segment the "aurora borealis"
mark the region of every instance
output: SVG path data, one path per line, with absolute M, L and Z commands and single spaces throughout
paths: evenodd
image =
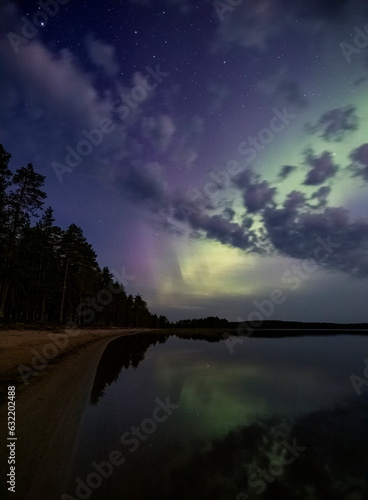
M 367 322 L 366 307 L 368 266 L 368 99 L 368 8 L 365 1 L 239 0 L 225 1 L 160 0 L 25 2 L 5 0 L 0 8 L 0 143 L 12 154 L 11 169 L 30 163 L 46 178 L 47 205 L 53 206 L 56 223 L 64 228 L 73 222 L 80 226 L 98 254 L 99 263 L 112 269 L 118 279 L 125 272 L 127 293 L 141 293 L 152 312 L 165 315 L 171 320 L 214 315 L 241 322 L 255 307 L 254 302 L 268 299 L 274 290 L 281 290 L 286 299 L 276 307 L 271 319 L 344 322 Z M 323 241 L 332 251 L 315 253 Z

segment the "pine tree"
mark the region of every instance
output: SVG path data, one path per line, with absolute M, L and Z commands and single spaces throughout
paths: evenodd
M 23 314 L 24 321 L 38 321 L 45 322 L 47 318 L 55 315 L 55 305 L 59 292 L 60 285 L 59 280 L 59 265 L 57 259 L 57 253 L 60 243 L 61 229 L 53 225 L 54 220 L 51 207 L 49 207 L 35 226 L 28 229 L 24 234 L 19 244 L 18 255 L 19 259 L 18 268 L 19 281 L 23 284 L 22 290 L 23 294 L 18 294 L 17 298 L 18 312 L 19 318 L 19 310 L 22 306 Z
M 3 260 L 3 270 L 1 278 L 0 301 L 0 318 L 4 317 L 5 304 L 8 294 L 11 280 L 17 280 L 17 271 L 19 262 L 18 253 L 20 241 L 30 226 L 31 217 L 38 217 L 38 212 L 42 207 L 43 201 L 46 197 L 46 193 L 41 190 L 44 183 L 45 177 L 35 172 L 32 164 L 28 164 L 27 167 L 20 167 L 13 176 L 12 181 L 14 187 L 6 197 L 6 206 L 5 237 L 2 238 L 4 255 Z M 10 177 L 6 174 L 6 178 Z
M 76 310 L 79 304 L 81 304 L 86 296 L 93 295 L 96 291 L 96 285 L 99 268 L 96 259 L 96 255 L 92 248 L 83 235 L 83 230 L 74 224 L 71 224 L 62 236 L 61 242 L 60 253 L 62 277 L 62 292 L 61 296 L 59 320 L 63 322 L 65 317 L 66 301 L 68 306 L 68 319 L 71 321 L 76 314 Z
M 2 145 L 0 143 L 0 245 L 2 240 L 5 236 L 6 215 L 7 199 L 7 189 L 11 183 L 12 174 L 8 167 L 9 162 L 11 158 L 10 154 L 6 152 Z
M 19 168 L 13 175 L 8 166 L 11 156 L 0 144 L 0 319 L 31 321 L 75 321 L 83 326 L 87 321 L 85 314 L 89 314 L 88 321 L 94 325 L 109 326 L 142 326 L 151 327 L 166 324 L 167 318 L 150 314 L 146 303 L 139 294 L 134 299 L 132 295 L 127 296 L 123 286 L 115 280 L 107 267 L 100 269 L 95 252 L 84 236 L 81 228 L 72 223 L 65 232 L 55 225 L 51 207 L 47 208 L 36 224 L 34 218 L 38 217 L 47 194 L 42 190 L 45 177 L 35 172 L 32 164 Z

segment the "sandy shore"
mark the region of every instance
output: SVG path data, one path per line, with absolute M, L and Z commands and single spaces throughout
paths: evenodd
M 89 397 L 97 367 L 102 353 L 107 344 L 116 337 L 148 331 L 140 329 L 112 329 L 108 330 L 85 330 L 74 336 L 40 331 L 0 331 L 0 373 L 3 398 L 8 385 L 16 385 L 16 494 L 7 491 L 8 486 L 1 478 L 0 493 L 2 498 L 38 500 L 60 498 L 63 493 L 81 416 Z M 3 403 L 0 409 L 1 436 L 7 437 L 7 407 Z M 0 451 L 1 469 L 9 472 L 9 466 L 7 462 L 8 450 L 4 444 Z

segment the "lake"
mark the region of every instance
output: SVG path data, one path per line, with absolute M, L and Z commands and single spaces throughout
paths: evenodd
M 245 338 L 229 350 L 229 341 L 212 338 L 196 339 L 151 334 L 126 336 L 111 341 L 100 360 L 89 402 L 82 417 L 70 467 L 66 498 L 149 500 L 160 499 L 231 499 L 236 500 L 259 499 L 327 499 L 362 500 L 368 498 L 368 389 L 364 379 L 365 360 L 368 356 L 367 336 L 357 335 L 307 336 L 304 331 L 302 336 L 279 338 Z

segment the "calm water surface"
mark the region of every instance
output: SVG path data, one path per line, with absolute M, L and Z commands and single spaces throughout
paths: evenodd
M 100 361 L 90 399 L 82 419 L 70 471 L 68 494 L 77 498 L 145 500 L 166 499 L 303 499 L 362 500 L 368 498 L 368 389 L 362 385 L 361 395 L 357 394 L 350 379 L 352 373 L 362 378 L 368 353 L 368 337 L 347 335 L 279 338 L 271 339 L 247 338 L 230 352 L 225 341 L 210 341 L 146 335 L 117 338 L 109 344 Z M 114 465 L 107 464 L 112 458 L 116 461 Z

